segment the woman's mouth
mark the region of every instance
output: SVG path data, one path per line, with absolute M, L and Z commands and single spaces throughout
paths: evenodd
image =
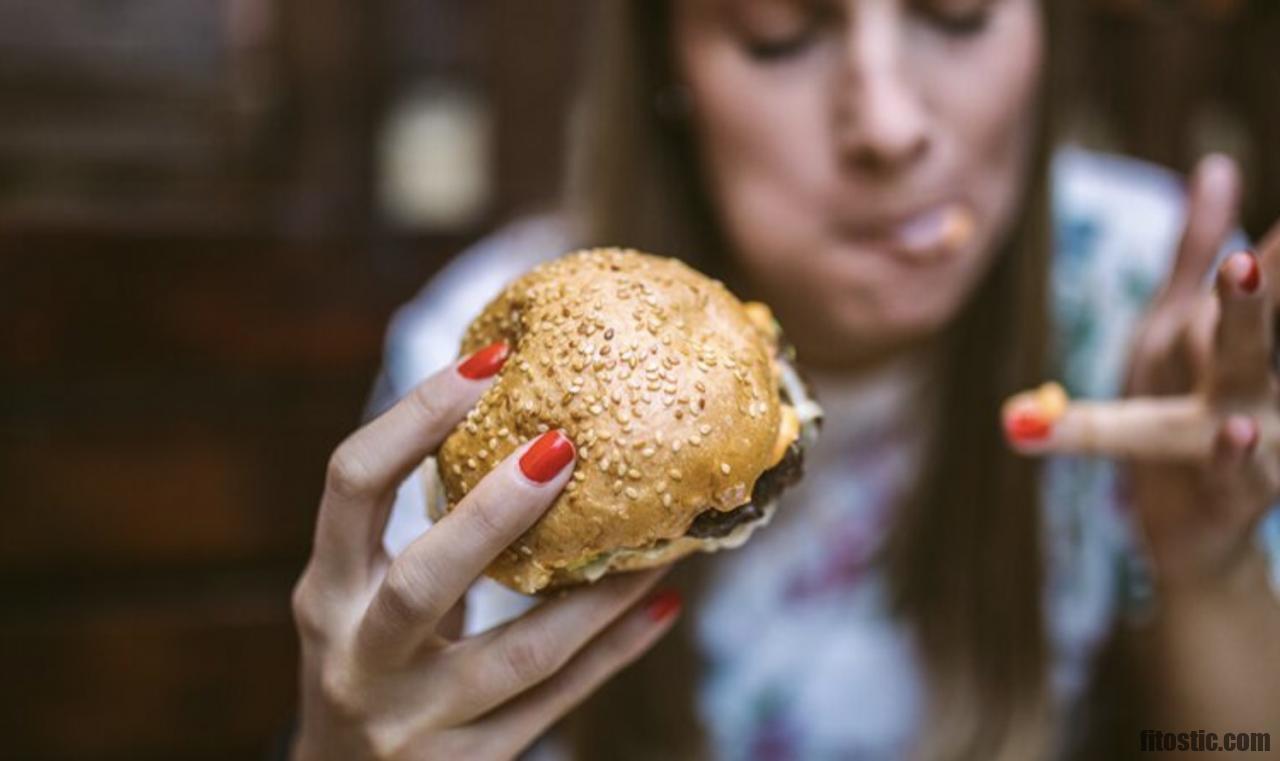
M 841 236 L 869 248 L 882 249 L 911 264 L 933 264 L 950 259 L 968 243 L 975 231 L 975 221 L 972 212 L 964 205 L 955 201 L 934 206 L 890 223 L 861 221 L 851 222 L 844 221 L 840 224 Z

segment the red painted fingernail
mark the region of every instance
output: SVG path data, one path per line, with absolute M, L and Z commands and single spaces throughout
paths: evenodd
M 1247 264 L 1246 266 L 1236 265 L 1236 276 L 1239 287 L 1247 293 L 1253 294 L 1259 286 L 1260 282 L 1260 272 L 1256 258 L 1253 254 L 1245 252 L 1237 256 L 1243 256 Z
M 485 379 L 494 375 L 499 371 L 509 356 L 510 350 L 507 342 L 499 341 L 476 351 L 457 367 L 457 372 L 464 377 L 473 380 Z
M 1042 416 L 1032 411 L 1016 411 L 1009 415 L 1005 422 L 1005 429 L 1008 436 L 1014 441 L 1023 442 L 1042 440 L 1048 436 L 1052 429 L 1052 424 Z
M 524 475 L 536 483 L 545 483 L 551 480 L 573 460 L 575 453 L 573 444 L 568 437 L 557 429 L 543 434 L 524 452 L 519 461 L 519 466 Z
M 674 616 L 682 607 L 682 597 L 676 589 L 667 589 L 658 592 L 650 599 L 645 608 L 647 614 L 652 622 L 662 622 Z

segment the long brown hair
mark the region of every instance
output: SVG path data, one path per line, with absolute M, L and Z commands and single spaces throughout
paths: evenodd
M 1050 39 L 1039 104 L 1037 142 L 1018 219 L 986 276 L 945 331 L 937 388 L 942 411 L 917 484 L 898 510 L 882 555 L 896 613 L 913 628 L 929 685 L 930 712 L 920 756 L 927 759 L 1026 759 L 1044 756 L 1051 742 L 1047 680 L 1048 649 L 1042 620 L 1040 528 L 1035 463 L 1011 455 L 998 429 L 999 402 L 1007 395 L 1044 379 L 1047 341 L 1046 275 L 1050 249 L 1048 169 L 1055 110 L 1049 96 L 1060 76 L 1060 46 Z M 574 121 L 567 202 L 582 244 L 621 244 L 678 256 L 709 272 L 722 272 L 730 256 L 698 174 L 695 144 L 686 124 L 663 113 L 662 102 L 672 82 L 668 0 L 606 0 L 599 5 L 590 70 Z M 695 700 L 699 666 L 692 628 L 711 555 L 683 560 L 668 577 L 688 598 L 686 615 L 656 648 L 600 689 L 561 724 L 580 759 L 702 758 L 709 755 Z M 1059 29 L 1059 3 L 1046 0 L 1045 29 Z

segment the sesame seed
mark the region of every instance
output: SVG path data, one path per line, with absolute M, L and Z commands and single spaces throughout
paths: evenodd
M 489 453 L 488 449 L 480 448 L 477 453 L 477 459 L 482 460 L 488 459 Z
M 662 495 L 662 502 L 665 507 L 670 507 L 672 503 L 672 498 L 671 494 L 667 493 Z
M 455 475 L 461 475 L 461 466 L 457 464 L 453 464 L 452 470 Z
M 613 328 L 607 328 L 604 333 L 603 336 L 605 340 L 612 340 L 615 334 Z
M 731 466 L 727 463 L 721 463 L 720 468 L 721 472 L 726 475 L 730 474 L 731 470 Z
M 700 446 L 702 442 L 701 436 L 697 434 L 692 434 L 688 439 L 690 444 L 694 446 Z
M 682 472 L 678 469 L 674 468 L 668 471 L 669 477 L 674 481 L 680 481 L 682 478 Z
M 590 405 L 589 412 L 594 415 L 600 415 L 603 411 L 603 407 L 599 403 L 595 403 Z
M 624 462 L 619 462 L 616 466 L 615 471 L 616 475 L 620 477 L 627 475 L 627 468 Z
M 629 479 L 635 480 L 639 480 L 641 476 L 640 470 L 633 468 L 626 473 Z
M 704 423 L 699 426 L 699 431 L 702 435 L 706 435 L 710 434 L 711 430 L 711 425 Z
M 671 447 L 673 452 L 678 452 L 682 447 L 682 442 L 678 439 L 672 442 Z
M 615 494 L 621 492 L 623 487 L 623 482 L 620 480 L 615 480 L 612 485 L 612 489 Z
M 641 451 L 642 455 L 646 458 L 652 457 L 656 450 L 651 446 L 647 446 Z
M 466 461 L 466 465 L 468 469 L 475 469 L 477 466 L 477 462 L 475 458 L 468 458 Z
M 632 500 L 638 499 L 639 495 L 638 491 L 632 487 L 626 487 L 625 492 L 626 497 Z

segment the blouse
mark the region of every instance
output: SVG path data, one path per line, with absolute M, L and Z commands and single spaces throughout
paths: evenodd
M 696 701 L 716 759 L 896 759 L 906 755 L 922 718 L 923 682 L 910 629 L 887 613 L 885 574 L 870 560 L 887 529 L 893 508 L 919 466 L 925 438 L 905 412 L 922 399 L 929 357 L 909 354 L 854 380 L 805 370 L 825 414 L 821 437 L 806 455 L 806 479 L 782 496 L 776 517 L 741 548 L 719 554 L 694 628 L 704 667 Z M 1169 270 L 1183 221 L 1184 191 L 1176 176 L 1139 162 L 1064 146 L 1054 156 L 1051 173 L 1055 247 L 1050 269 L 1053 374 L 1073 397 L 1105 398 L 1119 396 L 1131 333 Z M 1046 578 L 1044 612 L 1051 651 L 1050 686 L 1060 716 L 1067 716 L 1084 691 L 1098 647 L 1118 617 L 1140 609 L 1150 596 L 1149 577 L 1125 503 L 1118 493 L 1116 464 L 1100 457 L 1051 456 L 1044 463 L 1041 481 Z M 467 323 L 510 281 L 535 265 L 575 247 L 557 217 L 541 216 L 514 222 L 460 254 L 394 316 L 387 334 L 385 363 L 367 412 L 379 412 L 427 375 L 454 360 Z M 483 577 L 468 590 L 465 634 L 477 633 L 519 615 L 537 602 Z M 383 541 L 392 557 L 431 525 L 424 508 L 422 478 L 415 473 L 399 489 Z M 1280 591 L 1280 510 L 1272 509 L 1257 534 L 1272 558 L 1273 586 Z M 552 759 L 566 756 L 553 737 L 544 737 L 524 757 Z M 1239 238 L 1222 253 L 1244 247 Z

